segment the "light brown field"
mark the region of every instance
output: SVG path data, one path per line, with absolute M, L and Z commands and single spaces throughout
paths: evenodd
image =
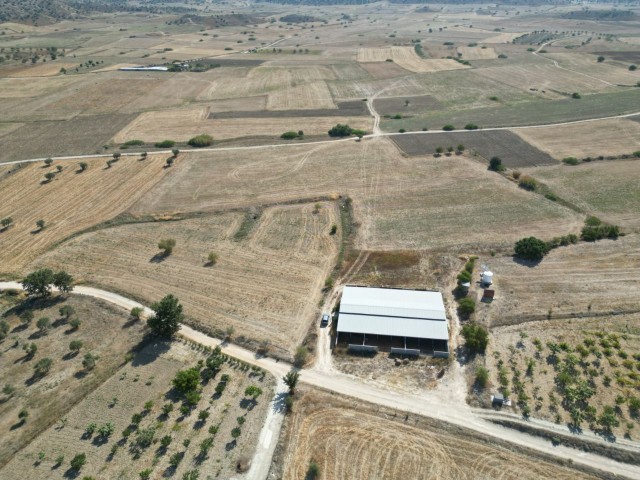
M 620 226 L 627 231 L 640 231 L 640 191 L 637 180 L 640 176 L 640 162 L 636 160 L 616 160 L 614 161 L 600 161 L 573 166 L 562 165 L 554 167 L 535 169 L 527 173 L 544 182 L 556 193 L 563 198 L 575 204 L 589 213 L 597 216 L 604 220 Z
M 362 63 L 379 62 L 384 62 L 388 59 L 391 59 L 401 67 L 412 72 L 426 73 L 447 70 L 463 69 L 468 67 L 450 59 L 421 59 L 415 52 L 414 48 L 410 47 L 388 47 L 384 48 L 359 48 L 357 54 L 357 61 Z
M 462 156 L 435 158 L 431 156 L 404 158 L 391 141 L 381 139 L 373 141 L 352 141 L 277 149 L 199 153 L 194 161 L 183 162 L 176 168 L 172 177 L 145 196 L 132 210 L 137 213 L 210 210 L 286 201 L 331 194 L 345 194 L 352 197 L 359 227 L 358 246 L 367 249 L 414 249 L 453 246 L 457 248 L 478 244 L 507 245 L 525 235 L 555 236 L 579 227 L 582 221 L 580 216 L 539 195 L 527 193 L 502 177 L 487 171 L 487 165 Z
M 35 97 L 48 94 L 54 91 L 65 88 L 77 83 L 82 82 L 83 79 L 78 76 L 63 76 L 54 78 L 0 78 L 0 98 L 7 99 Z
M 0 123 L 0 137 L 1 137 L 14 131 L 18 129 L 24 125 L 25 124 L 19 123 Z
M 160 342 L 147 346 L 128 363 L 66 414 L 64 426 L 59 422 L 47 430 L 24 449 L 17 453 L 0 472 L 2 478 L 25 478 L 43 480 L 68 478 L 69 461 L 78 453 L 85 452 L 87 460 L 80 475 L 103 479 L 139 478 L 139 472 L 150 467 L 153 471 L 152 479 L 172 475 L 180 479 L 188 470 L 197 469 L 202 477 L 230 478 L 235 475 L 237 460 L 242 457 L 251 458 L 273 393 L 272 379 L 225 364 L 215 379 L 203 386 L 200 400 L 190 414 L 184 416 L 179 412 L 181 397 L 172 391 L 172 380 L 178 370 L 192 367 L 205 356 L 176 341 L 170 344 Z M 108 422 L 114 424 L 114 432 L 107 440 L 99 441 L 95 432 L 91 439 L 84 436 L 85 429 L 91 421 L 101 426 Z M 138 431 L 154 428 L 154 441 L 148 448 L 142 448 L 138 459 L 132 450 Z M 242 401 L 244 390 L 250 385 L 256 385 L 264 391 L 255 405 Z M 209 436 L 215 440 L 205 459 L 197 459 L 201 442 Z M 121 434 L 131 423 L 132 415 L 142 413 L 143 419 L 127 439 Z M 214 396 L 214 390 L 223 374 L 228 374 L 230 379 L 220 398 Z M 241 435 L 234 444 L 230 431 L 238 425 L 237 418 L 242 416 L 245 420 L 241 427 Z M 184 456 L 177 469 L 169 467 L 170 456 L 183 451 Z M 158 440 L 166 435 L 172 436 L 171 444 L 164 450 Z M 173 403 L 174 410 L 168 415 L 163 415 L 161 409 L 165 403 Z M 198 412 L 207 410 L 210 416 L 203 422 L 198 422 Z M 56 467 L 56 458 L 61 455 L 65 456 L 63 464 Z M 149 400 L 155 404 L 145 413 L 144 405 Z M 45 452 L 45 459 L 38 464 L 38 452 Z M 215 426 L 219 428 L 216 434 L 209 433 L 209 428 Z M 111 449 L 120 441 L 120 446 L 112 456 Z M 190 441 L 188 448 L 183 445 L 185 441 Z
M 370 63 L 361 63 L 360 66 L 366 70 L 371 76 L 378 80 L 382 80 L 402 76 L 409 75 L 413 72 L 404 69 L 395 63 L 391 62 L 372 62 Z
M 545 90 L 547 98 L 560 98 L 573 92 L 590 93 L 612 91 L 616 88 L 596 78 L 580 75 L 571 71 L 558 68 L 550 63 L 535 63 L 497 67 L 482 68 L 474 70 L 475 74 L 525 90 L 536 88 L 540 91 Z
M 564 319 L 591 314 L 608 314 L 612 312 L 635 312 L 640 310 L 635 293 L 640 287 L 640 236 L 628 235 L 617 240 L 603 240 L 593 243 L 582 242 L 576 245 L 554 249 L 536 266 L 523 265 L 506 256 L 480 259 L 488 264 L 495 275 L 496 300 L 491 304 L 481 306 L 478 316 L 492 325 L 526 324 L 529 320 L 546 320 L 550 310 L 552 319 Z
M 320 472 L 319 480 L 348 480 L 370 479 L 389 480 L 402 478 L 441 479 L 515 478 L 525 479 L 554 478 L 558 479 L 593 478 L 585 474 L 531 456 L 526 452 L 514 451 L 506 445 L 487 443 L 470 432 L 411 415 L 407 422 L 394 411 L 360 404 L 355 407 L 353 401 L 341 400 L 335 396 L 310 390 L 304 392 L 295 404 L 294 412 L 288 419 L 286 434 L 289 440 L 282 455 L 283 470 L 282 479 L 289 480 L 304 478 L 311 462 L 317 462 Z
M 482 43 L 491 43 L 495 44 L 506 43 L 510 43 L 516 38 L 522 35 L 525 32 L 516 32 L 510 33 L 504 32 L 490 37 L 483 40 L 482 39 Z
M 39 433 L 45 430 L 71 407 L 112 375 L 122 364 L 125 355 L 143 339 L 142 325 L 129 323 L 128 312 L 91 298 L 71 295 L 66 301 L 59 297 L 47 302 L 25 302 L 36 317 L 27 328 L 23 328 L 16 314 L 25 309 L 12 310 L 5 318 L 13 329 L 11 333 L 12 341 L 7 340 L 0 344 L 0 384 L 11 384 L 16 390 L 11 400 L 0 402 L 0 427 L 4 433 L 0 437 L 0 466 L 7 462 Z M 79 318 L 83 324 L 75 332 L 59 314 L 59 307 L 71 305 L 77 313 L 71 318 Z M 42 358 L 51 358 L 53 362 L 50 372 L 43 378 L 32 380 L 33 366 Z M 100 357 L 95 369 L 87 375 L 83 375 L 82 358 L 87 351 Z M 42 317 L 49 317 L 53 326 L 46 335 L 39 336 L 35 321 Z M 21 347 L 28 343 L 35 343 L 38 349 L 33 359 L 28 359 Z M 69 343 L 73 340 L 81 340 L 84 346 L 78 355 L 70 355 Z M 26 423 L 19 427 L 18 412 L 25 407 L 31 413 Z M 5 473 L 0 472 L 0 478 L 18 478 Z M 3 393 L 0 398 L 7 398 Z
M 268 95 L 267 109 L 272 110 L 336 109 L 336 107 L 329 89 L 325 81 L 317 81 L 285 89 L 279 90 Z
M 240 242 L 233 239 L 245 216 L 242 212 L 215 215 L 191 220 L 126 225 L 86 234 L 72 240 L 37 260 L 39 266 L 64 267 L 80 279 L 112 290 L 121 291 L 150 303 L 156 301 L 168 292 L 175 293 L 184 305 L 187 316 L 219 335 L 227 326 L 234 326 L 236 338 L 241 336 L 256 341 L 267 340 L 286 355 L 300 344 L 312 320 L 316 318 L 321 289 L 333 265 L 338 239 L 328 234 L 332 224 L 339 223 L 334 205 L 326 202 L 317 214 L 312 213 L 313 204 L 267 208 L 247 239 Z M 160 238 L 176 238 L 177 245 L 172 255 L 167 258 L 153 257 L 158 254 L 157 243 Z M 220 258 L 215 266 L 205 266 L 207 256 L 210 251 L 216 252 Z
M 575 157 L 581 159 L 586 157 L 613 156 L 632 153 L 640 149 L 640 123 L 622 118 L 604 120 L 561 126 L 511 130 L 516 134 L 539 149 L 548 153 L 555 158 L 560 159 L 568 157 Z
M 457 49 L 458 53 L 462 54 L 462 59 L 467 60 L 477 60 L 494 59 L 498 56 L 494 48 L 489 47 L 485 48 L 479 47 L 458 47 Z
M 0 253 L 0 272 L 4 274 L 18 273 L 29 262 L 68 236 L 109 219 L 124 211 L 164 176 L 168 170 L 162 168 L 165 157 L 150 157 L 145 161 L 125 157 L 109 169 L 105 169 L 105 159 L 84 160 L 89 164 L 88 171 L 76 174 L 77 162 L 60 162 L 65 168 L 51 183 L 42 184 L 46 172 L 55 170 L 56 163 L 45 169 L 42 163 L 29 164 L 0 180 L 0 190 L 5 201 L 0 203 L 0 218 L 13 217 L 14 225 L 0 234 L 4 247 Z M 45 220 L 46 228 L 37 233 L 36 220 Z
M 596 55 L 575 53 L 549 53 L 544 55 L 557 61 L 563 67 L 584 74 L 598 78 L 611 83 L 622 85 L 635 86 L 640 79 L 640 73 L 629 71 L 627 63 L 613 61 L 598 63 Z
M 310 117 L 282 118 L 271 118 L 267 120 L 262 118 L 208 119 L 209 110 L 205 106 L 196 108 L 147 112 L 140 115 L 116 135 L 112 141 L 119 143 L 135 138 L 150 142 L 171 139 L 177 141 L 186 141 L 196 135 L 203 133 L 211 134 L 215 139 L 236 138 L 246 136 L 280 136 L 283 132 L 303 130 L 306 135 L 325 135 L 331 127 L 338 123 L 348 124 L 354 128 L 367 130 L 371 128 L 372 121 L 371 117 Z
M 34 77 L 47 77 L 59 75 L 61 68 L 69 69 L 69 68 L 77 66 L 77 64 L 69 63 L 47 63 L 28 67 L 20 70 L 14 71 L 11 73 L 11 77 L 23 78 Z
M 109 66 L 95 70 L 91 71 L 94 73 L 100 73 L 105 72 L 116 71 L 120 69 L 121 68 L 126 68 L 139 66 L 139 64 L 129 63 L 119 63 L 117 64 L 109 65 Z

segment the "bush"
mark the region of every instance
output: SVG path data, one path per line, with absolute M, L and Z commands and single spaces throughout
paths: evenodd
M 158 148 L 170 148 L 174 147 L 176 142 L 172 140 L 163 140 L 163 141 L 155 143 L 155 147 Z
M 562 162 L 568 165 L 578 165 L 580 162 L 577 158 L 573 157 L 565 157 L 567 158 L 563 158 Z
M 164 255 L 169 255 L 173 252 L 172 251 L 176 244 L 176 240 L 172 238 L 169 238 L 165 239 L 161 239 L 158 244 L 158 248 L 162 250 L 164 250 Z
M 286 140 L 290 140 L 298 138 L 298 133 L 294 131 L 289 131 L 285 132 L 279 137 Z
M 464 128 L 467 130 L 475 130 L 479 128 L 476 124 L 472 123 L 467 123 Z
M 537 187 L 538 183 L 535 179 L 529 176 L 525 175 L 526 176 L 521 176 L 518 182 L 518 185 L 522 188 L 529 191 L 534 191 Z
M 181 393 L 185 394 L 192 391 L 196 390 L 200 382 L 200 374 L 197 368 L 194 367 L 189 369 L 178 371 L 173 380 L 173 385 L 175 389 Z
M 455 130 L 455 126 L 454 126 L 450 124 L 446 124 L 448 125 L 444 125 L 442 129 L 445 131 L 451 131 Z
M 213 143 L 213 139 L 210 135 L 206 134 L 201 134 L 190 139 L 187 143 L 191 146 L 197 148 L 201 148 L 211 146 Z
M 296 352 L 294 356 L 294 365 L 299 368 L 301 368 L 306 363 L 308 355 L 308 351 L 307 347 L 303 346 L 299 346 L 296 351 Z
M 86 454 L 82 453 L 77 455 L 70 461 L 70 465 L 72 469 L 76 471 L 80 471 L 85 464 L 86 462 Z
M 488 343 L 488 332 L 486 328 L 476 323 L 468 323 L 463 326 L 462 333 L 467 349 L 473 352 L 484 353 L 485 350 Z
M 353 133 L 353 129 L 347 124 L 337 124 L 328 131 L 329 136 L 334 137 L 344 137 L 349 136 Z
M 306 479 L 313 480 L 317 479 L 319 477 L 320 473 L 320 468 L 316 462 L 315 461 L 311 461 L 307 472 Z
M 458 311 L 463 317 L 467 317 L 472 314 L 475 310 L 476 305 L 474 300 L 470 297 L 463 297 L 458 303 Z
M 549 249 L 547 243 L 532 236 L 517 241 L 514 248 L 515 254 L 518 257 L 527 260 L 539 261 L 548 253 Z
M 489 170 L 493 171 L 500 172 L 505 170 L 505 166 L 503 165 L 502 161 L 499 157 L 495 156 L 491 158 L 489 165 Z
M 479 366 L 476 370 L 476 380 L 479 386 L 483 388 L 487 385 L 489 378 L 489 373 L 487 369 L 481 366 Z
M 133 146 L 140 146 L 145 144 L 145 142 L 141 140 L 129 140 L 122 144 L 121 148 L 127 148 Z
M 575 92 L 573 92 L 571 97 L 574 99 L 581 99 L 581 95 L 579 93 Z

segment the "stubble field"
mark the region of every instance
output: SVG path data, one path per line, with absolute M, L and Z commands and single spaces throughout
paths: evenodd
M 543 478 L 572 479 L 578 477 L 587 479 L 592 477 L 529 455 L 525 452 L 513 451 L 500 444 L 487 444 L 472 433 L 411 415 L 397 417 L 397 412 L 338 399 L 334 396 L 311 390 L 305 390 L 295 404 L 293 413 L 289 419 L 286 433 L 288 441 L 282 454 L 283 470 L 282 479 L 289 480 L 304 478 L 312 461 L 319 466 L 319 478 L 324 480 L 421 478 L 448 479 L 506 478 L 536 479 Z
M 362 63 L 381 62 L 385 62 L 389 59 L 396 63 L 402 68 L 412 72 L 427 73 L 448 70 L 454 70 L 467 68 L 466 66 L 454 61 L 450 59 L 422 59 L 416 53 L 413 47 L 388 47 L 386 48 L 359 48 L 357 54 L 357 61 Z
M 581 224 L 580 216 L 540 196 L 526 192 L 499 175 L 487 171 L 486 164 L 475 161 L 465 156 L 404 158 L 389 140 L 331 143 L 313 147 L 291 147 L 265 156 L 263 151 L 224 152 L 199 154 L 196 161 L 183 162 L 169 179 L 147 194 L 131 211 L 136 214 L 160 212 L 215 210 L 297 200 L 303 198 L 337 194 L 348 195 L 353 199 L 356 218 L 359 223 L 358 248 L 371 249 L 415 249 L 454 246 L 464 248 L 473 245 L 506 245 L 528 234 L 555 236 Z
M 311 322 L 319 313 L 317 306 L 325 280 L 332 269 L 338 246 L 337 236 L 330 236 L 331 225 L 339 222 L 334 203 L 322 203 L 316 214 L 314 205 L 307 204 L 266 208 L 256 221 L 252 216 L 260 214 L 239 212 L 220 214 L 187 220 L 134 224 L 105 229 L 77 237 L 38 259 L 34 266 L 65 267 L 81 280 L 102 286 L 108 290 L 120 291 L 148 303 L 158 300 L 168 292 L 175 294 L 185 306 L 185 312 L 190 320 L 221 337 L 229 326 L 235 328 L 235 340 L 256 346 L 265 339 L 284 357 L 290 355 L 303 338 Z M 177 243 L 172 255 L 165 257 L 159 253 L 157 242 L 163 238 L 175 238 Z M 219 255 L 215 265 L 209 265 L 207 258 L 210 251 Z
M 1 232 L 0 237 L 4 246 L 0 255 L 0 273 L 7 275 L 19 273 L 32 260 L 65 238 L 85 229 L 110 219 L 128 208 L 168 172 L 163 168 L 164 158 L 151 156 L 142 162 L 135 158 L 123 158 L 109 169 L 105 169 L 105 159 L 91 159 L 85 160 L 88 165 L 86 172 L 78 173 L 78 164 L 69 162 L 54 162 L 49 168 L 40 163 L 31 163 L 2 176 L 0 186 L 4 200 L 0 205 L 0 218 L 12 217 L 13 225 Z M 51 182 L 43 183 L 45 173 L 53 171 L 58 164 L 64 167 Z M 37 220 L 44 220 L 45 228 L 41 231 L 36 225 Z

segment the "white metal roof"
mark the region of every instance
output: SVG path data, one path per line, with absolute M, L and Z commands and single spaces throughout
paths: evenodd
M 342 297 L 337 328 L 339 332 L 363 333 L 420 338 L 443 339 L 448 339 L 448 327 L 442 295 L 438 292 L 349 286 L 345 286 Z

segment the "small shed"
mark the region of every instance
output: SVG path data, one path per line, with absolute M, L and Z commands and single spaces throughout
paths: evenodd
M 505 402 L 504 397 L 502 394 L 498 393 L 492 396 L 492 406 L 497 406 L 501 407 L 503 406 Z
M 495 290 L 491 289 L 484 289 L 483 294 L 482 301 L 487 303 L 491 303 L 493 301 L 495 294 Z

